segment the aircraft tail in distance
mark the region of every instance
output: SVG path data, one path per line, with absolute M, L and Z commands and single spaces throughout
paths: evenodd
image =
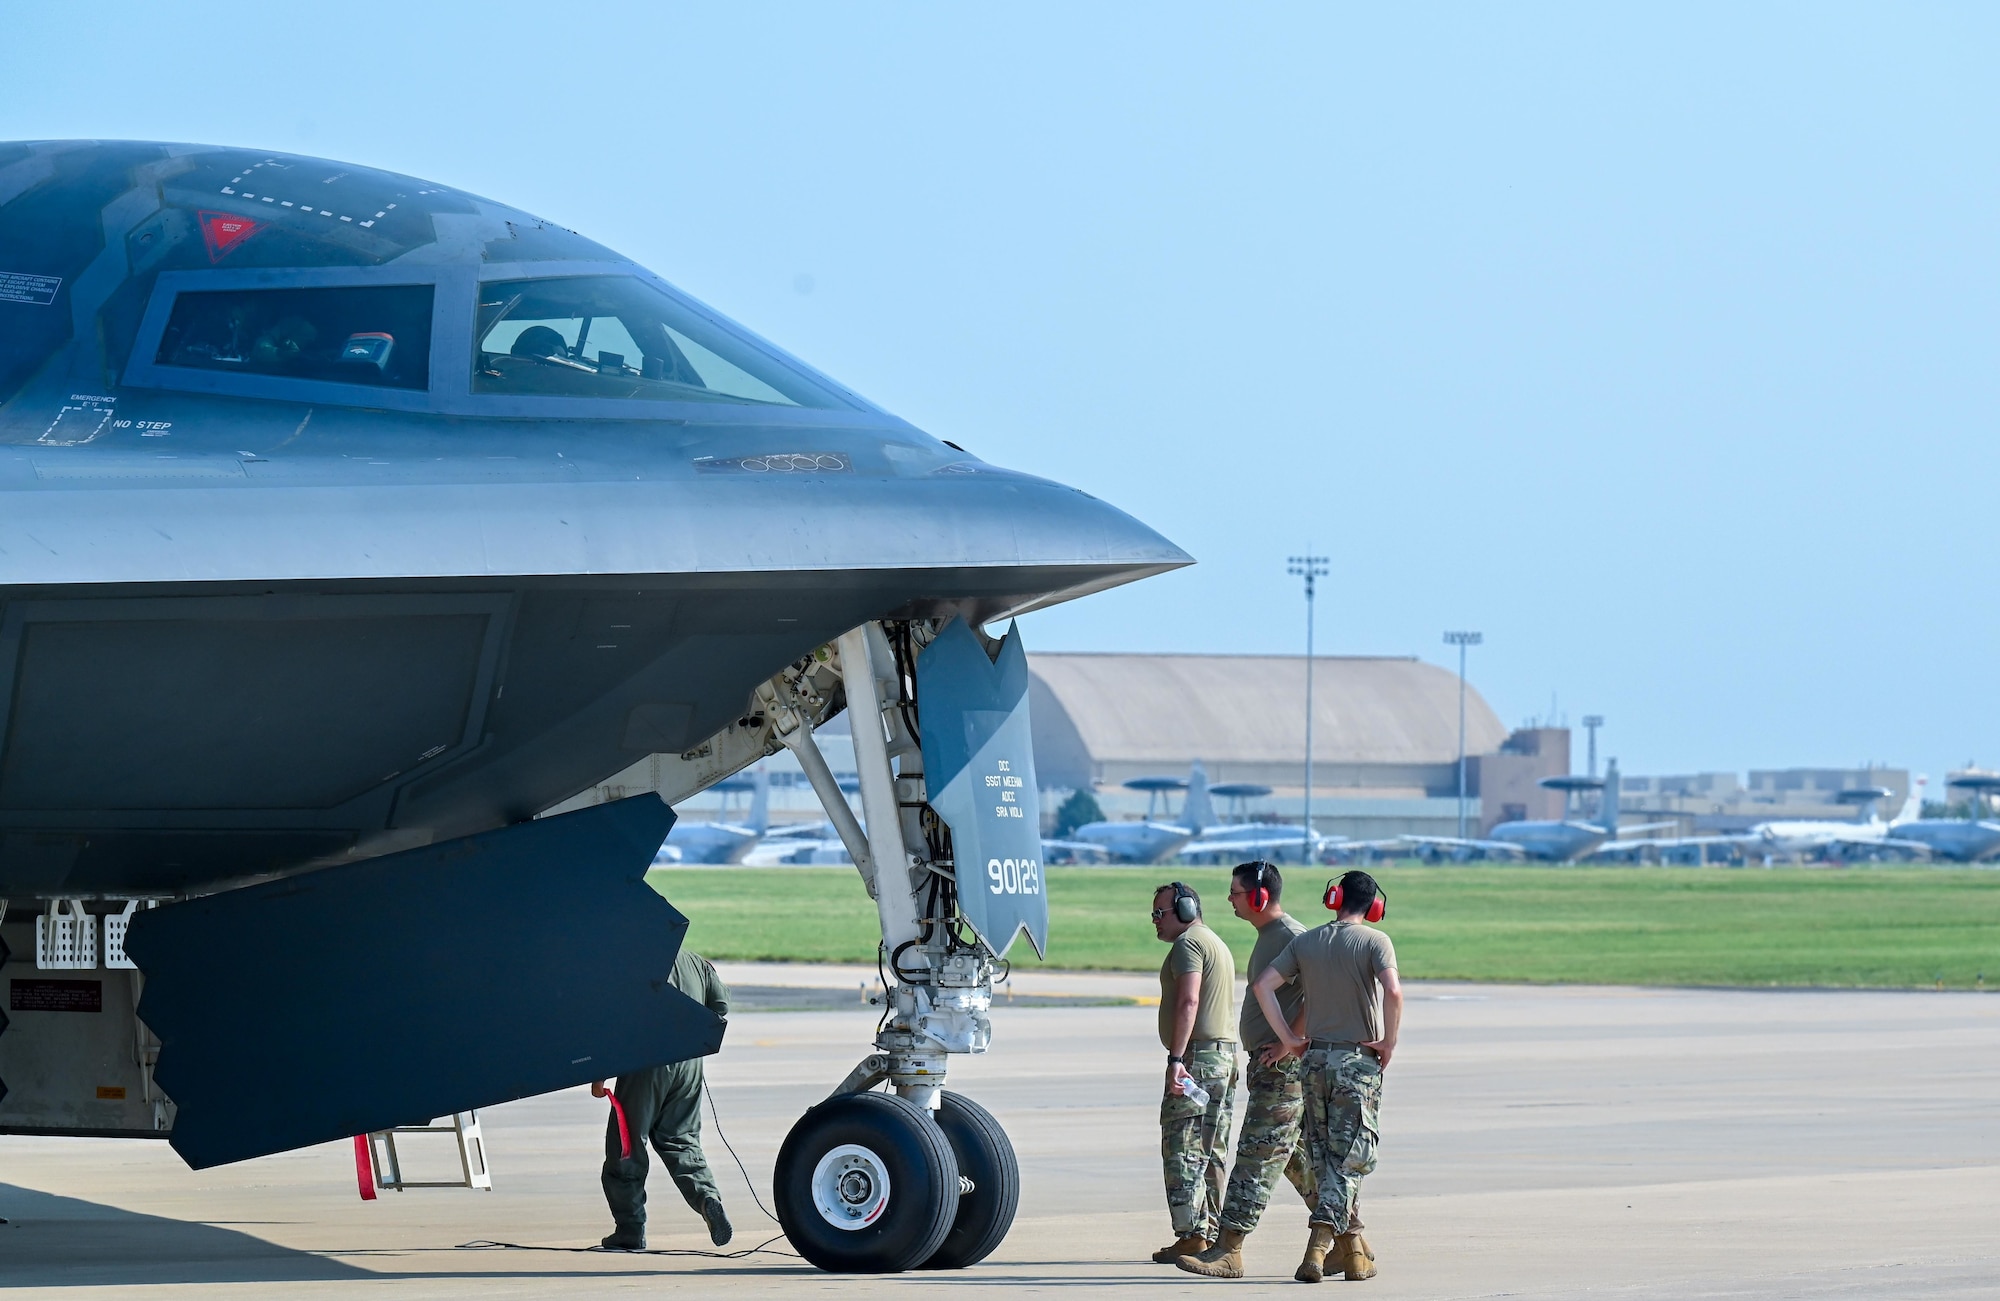
M 1907 799 L 1891 825 L 1901 825 L 1919 820 L 1922 816 L 1922 807 L 1927 780 L 1926 776 L 1918 775 L 1912 785 Z
M 761 836 L 769 830 L 770 773 L 760 766 L 752 774 L 753 794 L 746 826 Z
M 1612 839 L 1616 839 L 1618 832 L 1618 819 L 1620 792 L 1620 777 L 1616 758 L 1607 758 L 1598 814 L 1599 823 L 1609 834 Z
M 1205 767 L 1199 759 L 1192 762 L 1186 795 L 1184 799 L 1180 824 L 1197 833 L 1216 823 Z

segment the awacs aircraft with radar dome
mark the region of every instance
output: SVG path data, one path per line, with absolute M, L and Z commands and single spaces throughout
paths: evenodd
M 992 974 L 1016 934 L 1047 935 L 1021 641 L 996 620 L 1191 563 L 1150 528 L 1077 489 L 1002 468 L 912 427 L 582 234 L 447 186 L 336 162 L 218 146 L 71 141 L 0 144 L 0 887 L 10 1003 L 0 1041 L 0 1133 L 162 1136 L 196 1169 L 347 1137 L 716 1051 L 721 1023 L 666 983 L 686 922 L 642 877 L 674 820 L 669 805 L 788 747 L 805 768 L 878 907 L 891 1004 L 873 1046 L 783 1143 L 776 1202 L 790 1240 L 810 1262 L 838 1271 L 964 1266 L 992 1251 L 1012 1222 L 1018 1185 L 1012 1149 L 991 1115 L 945 1085 L 951 1057 L 988 1048 Z M 667 790 L 547 818 L 535 816 L 650 754 Z M 813 730 L 843 709 L 852 716 L 865 834 L 818 751 Z

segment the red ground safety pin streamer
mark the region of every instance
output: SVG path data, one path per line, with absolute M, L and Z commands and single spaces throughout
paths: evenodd
M 632 1156 L 631 1138 L 626 1114 L 615 1092 L 608 1092 L 607 1096 L 615 1114 L 619 1133 L 621 1149 L 621 1159 L 629 1160 Z
M 376 1200 L 377 1192 L 373 1172 L 368 1135 L 356 1135 L 353 1139 L 353 1145 L 359 1194 L 362 1200 Z

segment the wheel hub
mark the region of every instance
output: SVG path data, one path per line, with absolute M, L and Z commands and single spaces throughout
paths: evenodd
M 882 1159 L 870 1149 L 854 1144 L 845 1144 L 829 1150 L 816 1165 L 812 1181 L 813 1202 L 821 1217 L 835 1228 L 851 1231 L 863 1229 L 876 1221 L 887 1206 L 892 1183 Z

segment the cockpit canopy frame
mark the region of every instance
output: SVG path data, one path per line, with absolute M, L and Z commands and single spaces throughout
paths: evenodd
M 140 321 L 122 384 L 132 387 L 326 405 L 475 417 L 582 420 L 693 420 L 705 423 L 878 423 L 886 414 L 851 391 L 634 264 L 620 261 L 527 261 L 473 267 L 440 263 L 367 267 L 227 268 L 161 271 Z M 480 391 L 475 384 L 481 286 L 496 282 L 606 279 L 628 279 L 665 298 L 677 315 L 697 322 L 706 335 L 782 378 L 786 390 L 809 395 L 807 402 L 766 402 L 725 394 L 709 398 L 667 399 Z M 428 384 L 419 388 L 173 363 L 160 355 L 177 306 L 188 295 L 247 291 L 428 286 L 434 294 L 430 316 Z M 351 336 L 351 353 L 365 364 L 370 352 L 369 336 Z M 372 343 L 380 351 L 399 345 L 383 338 Z

